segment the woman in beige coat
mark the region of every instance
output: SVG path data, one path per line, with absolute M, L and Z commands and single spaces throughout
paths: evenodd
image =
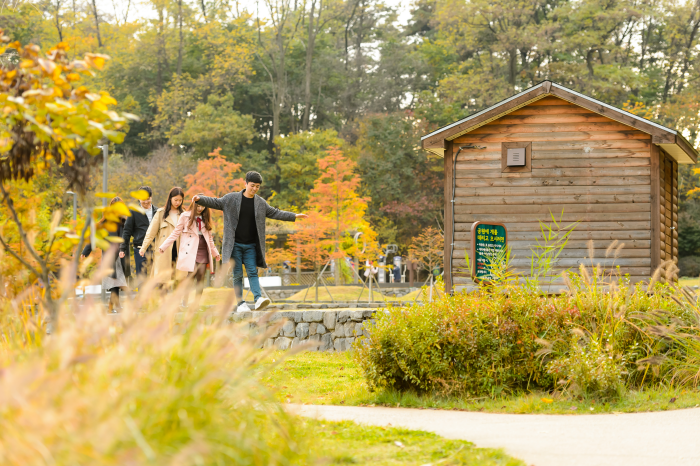
M 184 198 L 184 191 L 179 187 L 173 187 L 169 193 L 167 202 L 163 208 L 158 209 L 153 218 L 148 229 L 142 245 L 140 251 L 141 256 L 143 256 L 151 242 L 155 242 L 155 248 L 158 249 L 172 233 L 175 229 L 178 223 L 179 217 L 183 211 L 182 205 Z M 175 266 L 179 247 L 179 238 L 176 247 L 172 245 L 165 249 L 165 254 L 155 254 L 154 263 L 152 269 L 152 275 L 158 283 L 167 283 L 173 280 L 185 278 L 187 273 L 178 273 Z

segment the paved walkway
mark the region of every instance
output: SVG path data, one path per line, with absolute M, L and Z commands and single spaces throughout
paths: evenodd
M 479 447 L 502 448 L 510 455 L 524 460 L 528 465 L 543 466 L 700 466 L 700 408 L 650 413 L 583 415 L 527 415 L 373 407 L 291 405 L 290 411 L 306 416 L 336 421 L 347 420 L 370 425 L 402 427 L 433 432 L 445 437 L 471 441 Z

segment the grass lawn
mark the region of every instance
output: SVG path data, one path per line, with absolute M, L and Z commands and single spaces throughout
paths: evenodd
M 679 280 L 679 284 L 682 286 L 696 286 L 700 285 L 700 279 L 697 277 L 694 278 L 690 277 L 681 277 Z
M 309 419 L 303 421 L 314 433 L 315 441 L 322 459 L 320 464 L 333 465 L 358 464 L 363 465 L 471 465 L 488 466 L 492 465 L 525 466 L 523 462 L 508 456 L 499 450 L 477 448 L 469 442 L 458 440 L 449 440 L 428 432 L 408 430 L 402 428 L 363 426 L 350 422 L 329 422 Z
M 700 392 L 691 390 L 659 389 L 630 392 L 623 399 L 616 402 L 603 404 L 592 401 L 574 401 L 563 399 L 553 399 L 549 394 L 535 393 L 511 397 L 506 396 L 493 399 L 443 398 L 392 391 L 370 392 L 358 367 L 349 353 L 305 352 L 286 358 L 279 352 L 273 359 L 283 358 L 282 364 L 271 371 L 263 383 L 276 390 L 280 401 L 291 403 L 370 406 L 376 405 L 418 408 L 430 408 L 504 413 L 579 414 L 652 411 L 686 408 L 700 406 Z

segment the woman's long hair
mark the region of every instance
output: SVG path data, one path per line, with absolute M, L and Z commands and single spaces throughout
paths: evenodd
M 177 209 L 178 214 L 182 214 L 184 210 L 183 207 L 185 196 L 184 191 L 179 187 L 173 187 L 170 191 L 164 208 L 164 212 L 163 219 L 166 219 L 169 215 L 170 211 L 172 208 L 172 204 L 171 199 L 176 196 L 181 196 L 183 200 L 180 205 Z
M 122 202 L 122 199 L 118 196 L 116 196 L 110 201 L 109 206 L 111 206 L 116 203 L 118 202 Z M 98 220 L 97 226 L 101 226 L 105 221 L 104 211 L 102 215 L 102 216 L 99 221 Z M 125 222 L 126 218 L 122 217 L 121 220 L 122 226 Z
M 207 207 L 205 207 L 201 214 L 200 214 L 204 223 L 206 230 L 210 231 L 212 230 L 211 215 L 210 209 Z M 187 210 L 190 212 L 190 218 L 188 224 L 188 229 L 192 229 L 194 223 L 197 216 L 196 209 L 197 204 L 194 202 L 192 202 Z

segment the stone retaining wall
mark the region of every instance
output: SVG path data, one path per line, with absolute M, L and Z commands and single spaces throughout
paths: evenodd
M 234 322 L 242 322 L 249 321 L 251 327 L 259 332 L 266 330 L 270 327 L 278 324 L 280 320 L 286 320 L 276 335 L 266 340 L 264 347 L 276 346 L 282 350 L 288 349 L 307 342 L 320 342 L 320 347 L 310 350 L 329 351 L 344 351 L 349 349 L 357 337 L 366 333 L 365 323 L 372 320 L 375 310 L 306 310 L 302 311 L 283 311 L 271 313 L 266 311 L 233 313 L 229 319 Z
M 285 290 L 281 289 L 264 289 L 273 302 L 276 302 L 288 299 L 300 291 L 304 290 L 304 288 L 300 288 L 296 289 L 289 289 Z M 408 294 L 416 288 L 401 287 L 393 288 L 382 288 L 378 291 L 385 296 L 399 298 Z M 252 301 L 252 294 L 245 288 L 244 293 L 248 301 Z M 310 301 L 312 297 L 311 292 L 309 292 L 309 296 L 307 302 Z M 329 286 L 332 294 L 333 291 L 333 287 Z M 377 291 L 376 287 L 373 291 Z

